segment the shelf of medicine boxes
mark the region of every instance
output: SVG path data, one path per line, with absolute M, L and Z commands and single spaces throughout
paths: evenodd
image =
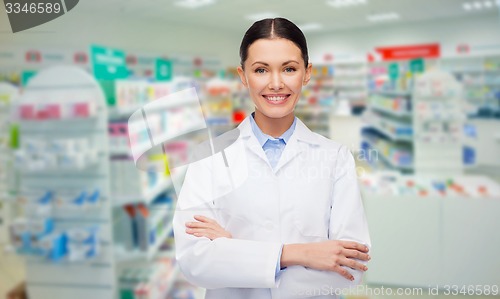
M 317 103 L 308 103 L 306 99 L 301 99 L 297 104 L 295 110 L 295 115 L 304 122 L 304 123 L 309 129 L 326 137 L 329 137 L 330 119 L 332 112 L 332 105 L 325 105 Z
M 331 92 L 332 96 L 334 94 L 338 97 L 345 98 L 354 101 L 365 101 L 367 94 L 367 67 L 366 62 L 334 62 L 327 64 L 313 65 L 311 80 L 308 86 L 311 89 L 316 90 L 320 89 Z
M 171 206 L 162 208 L 155 208 L 154 201 L 162 194 L 166 192 L 172 193 L 175 191 L 174 186 L 174 182 L 177 182 L 183 178 L 185 174 L 185 170 L 178 170 L 170 174 L 170 176 L 159 176 L 159 178 L 155 185 L 149 189 L 144 190 L 143 194 L 129 195 L 112 195 L 114 208 L 121 208 L 124 206 L 134 204 L 142 204 L 148 207 L 150 211 L 156 210 L 152 215 L 151 223 L 157 223 L 162 219 L 171 218 L 173 210 Z M 122 246 L 116 245 L 114 251 L 117 262 L 121 263 L 139 259 L 144 259 L 151 260 L 156 258 L 162 245 L 171 234 L 173 230 L 170 219 L 167 226 L 163 227 L 161 232 L 156 236 L 153 244 L 146 250 L 141 250 L 137 249 L 131 250 L 127 250 Z M 131 159 L 129 163 L 134 163 Z
M 156 185 L 156 186 L 147 191 L 145 195 L 131 196 L 117 196 L 113 197 L 115 207 L 120 207 L 131 204 L 143 204 L 149 207 L 149 210 L 152 211 L 151 218 L 148 222 L 153 223 L 154 228 L 163 219 L 171 219 L 173 211 L 173 207 L 174 203 L 159 208 L 155 208 L 155 199 L 165 192 L 173 193 L 175 191 L 173 181 L 178 181 L 185 175 L 185 171 L 180 170 L 173 173 L 170 177 L 166 177 L 160 180 Z M 168 225 L 163 227 L 155 238 L 154 243 L 149 246 L 146 251 L 138 249 L 128 250 L 122 245 L 115 245 L 114 252 L 117 262 L 122 263 L 137 260 L 141 260 L 145 259 L 150 261 L 158 257 L 160 253 L 160 249 L 164 243 L 172 233 L 173 229 L 171 220 L 167 220 Z
M 159 257 L 161 247 L 171 234 L 173 230 L 172 223 L 170 220 L 167 227 L 163 228 L 163 232 L 157 237 L 155 243 L 147 250 L 141 250 L 137 249 L 129 250 L 126 249 L 122 246 L 116 245 L 114 251 L 115 257 L 117 262 L 122 263 L 138 260 L 146 260 L 151 261 L 157 257 Z M 167 217 L 173 212 L 169 211 L 164 213 L 159 213 L 159 215 L 154 218 Z M 172 252 L 168 252 L 166 254 L 169 258 L 174 256 Z
M 140 194 L 125 194 L 127 195 L 115 194 L 112 195 L 113 208 L 121 208 L 124 206 L 132 204 L 143 204 L 147 206 L 151 206 L 155 199 L 162 194 L 174 190 L 173 182 L 181 179 L 184 175 L 186 171 L 172 172 L 170 176 L 160 176 L 154 186 L 142 191 Z M 172 231 L 171 220 L 169 223 L 156 238 L 155 242 L 148 249 L 143 251 L 138 249 L 128 250 L 122 246 L 114 244 L 114 256 L 120 267 L 125 263 L 138 260 L 153 260 L 159 253 L 161 247 L 167 238 L 171 235 Z M 118 107 L 110 107 L 108 117 L 110 122 L 128 121 L 128 119 L 132 114 L 146 105 L 146 104 Z M 122 157 L 130 157 L 132 153 L 130 148 L 126 142 L 120 142 L 120 147 L 115 144 L 109 147 L 110 158 L 115 156 Z M 171 218 L 172 209 L 163 209 L 153 214 L 154 219 L 151 223 L 156 223 L 161 218 Z M 172 102 L 168 107 L 182 106 L 183 102 Z M 130 158 L 129 163 L 135 163 Z M 128 136 L 125 137 L 128 141 Z
M 361 147 L 365 157 L 364 157 L 372 166 L 377 167 L 381 161 L 384 168 L 397 169 L 406 172 L 413 170 L 413 154 L 412 145 L 409 143 L 395 143 L 387 139 L 387 137 L 370 127 L 362 128 L 362 142 Z
M 363 106 L 366 104 L 366 99 L 368 95 L 368 74 L 366 61 L 355 61 L 347 62 L 349 61 L 341 62 L 333 62 L 334 69 L 333 73 L 335 94 L 340 99 L 348 99 L 352 105 Z
M 8 132 L 8 122 L 7 122 L 9 111 L 9 106 L 3 105 L 0 101 L 0 244 L 3 244 L 7 242 L 7 228 L 9 215 L 7 214 L 9 213 L 7 205 L 8 195 L 8 167 L 9 159 L 11 159 L 10 151 L 8 147 L 8 139 L 9 141 Z
M 118 278 L 119 284 L 119 298 L 140 298 L 163 299 L 169 298 L 170 294 L 177 288 L 177 282 L 180 277 L 180 270 L 177 264 L 174 262 L 166 260 L 153 263 L 143 263 L 130 265 L 121 270 Z
M 203 109 L 206 117 L 206 124 L 213 130 L 215 137 L 233 128 L 234 127 L 233 118 L 233 100 L 234 92 L 237 88 L 236 84 L 237 80 L 219 79 L 212 79 L 205 84 L 204 93 Z
M 296 106 L 295 111 L 296 116 L 300 118 L 305 124 L 309 128 L 313 131 L 328 137 L 329 135 L 329 127 L 332 105 L 334 98 L 333 66 L 329 65 L 314 65 L 312 71 L 312 75 L 309 84 L 305 86 L 302 92 L 302 96 Z
M 181 170 L 173 173 L 168 177 L 163 177 L 159 179 L 154 186 L 146 190 L 144 190 L 142 194 L 122 195 L 113 195 L 113 207 L 119 207 L 130 204 L 136 204 L 141 203 L 146 205 L 150 205 L 159 195 L 169 190 L 173 190 L 173 181 L 176 181 L 180 179 L 184 176 L 185 172 Z M 132 159 L 129 163 L 133 163 Z
M 389 109 L 382 106 L 376 106 L 373 109 L 370 104 L 370 107 L 363 115 L 363 119 L 366 124 L 384 135 L 390 140 L 394 142 L 413 142 L 413 131 L 411 115 L 403 111 L 390 111 Z
M 500 55 L 495 56 L 478 56 L 454 57 L 442 58 L 440 66 L 443 70 L 451 72 L 463 86 L 464 90 L 464 96 L 467 102 L 466 111 L 470 116 L 476 115 L 479 109 L 484 107 L 495 108 L 499 109 L 497 95 L 500 91 Z
M 409 92 L 403 91 L 379 90 L 372 93 L 368 101 L 368 108 L 362 117 L 368 128 L 363 129 L 362 134 L 363 141 L 362 148 L 368 153 L 373 153 L 369 150 L 374 150 L 377 154 L 375 161 L 371 161 L 373 166 L 379 161 L 390 168 L 398 169 L 404 171 L 409 171 L 413 169 L 413 133 L 411 103 L 411 96 Z

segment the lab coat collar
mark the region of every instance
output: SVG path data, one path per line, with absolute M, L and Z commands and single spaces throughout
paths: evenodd
M 259 142 L 259 144 L 263 147 L 268 140 L 283 140 L 285 144 L 287 144 L 295 129 L 297 120 L 297 117 L 294 117 L 294 120 L 291 126 L 280 136 L 276 138 L 264 133 L 258 126 L 255 121 L 254 116 L 255 112 L 253 112 L 249 118 L 251 127 L 254 134 Z
M 319 137 L 308 128 L 301 120 L 297 118 L 296 126 L 293 134 L 290 139 L 290 140 L 295 138 L 299 141 L 305 142 L 314 145 L 319 145 L 320 141 Z M 252 115 L 247 116 L 238 127 L 240 133 L 243 138 L 247 138 L 253 136 L 253 132 L 252 131 L 249 117 Z
M 308 143 L 312 145 L 319 145 L 320 143 L 320 138 L 318 134 L 313 133 L 299 118 L 297 124 L 295 131 L 297 140 Z
M 253 133 L 249 117 L 253 117 L 251 115 L 247 117 L 246 117 L 238 127 L 240 131 L 240 136 L 244 139 L 246 146 L 266 163 L 270 166 L 270 164 L 257 138 Z
M 285 148 L 278 163 L 274 169 L 274 173 L 276 173 L 284 166 L 295 157 L 307 149 L 310 145 L 314 146 L 319 145 L 320 141 L 318 136 L 305 126 L 301 120 L 297 118 L 296 128 Z M 238 126 L 241 136 L 246 142 L 247 147 L 272 168 L 262 148 L 252 130 L 249 118 L 248 117 Z

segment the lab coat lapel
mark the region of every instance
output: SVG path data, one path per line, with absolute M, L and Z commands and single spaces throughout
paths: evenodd
M 270 165 L 264 151 L 252 131 L 250 121 L 247 117 L 238 127 L 239 130 L 246 146 L 249 150 L 262 159 L 266 164 Z
M 296 127 L 294 132 L 284 150 L 276 167 L 274 171 L 276 173 L 283 167 L 293 159 L 308 149 L 311 145 L 315 145 L 319 144 L 318 140 L 315 134 L 308 129 L 303 122 L 297 119 Z
M 274 170 L 275 174 L 276 173 L 289 162 L 305 150 L 303 145 L 299 144 L 296 137 L 292 135 L 292 136 L 289 140 L 288 144 L 286 144 L 285 148 Z
M 273 172 L 276 173 L 294 158 L 306 150 L 311 146 L 318 145 L 319 141 L 315 133 L 309 130 L 301 120 L 297 119 L 296 127 L 294 132 L 284 150 Z M 252 131 L 249 118 L 247 117 L 238 127 L 239 130 L 247 148 L 263 160 L 267 164 L 271 167 L 267 157 L 264 151 Z

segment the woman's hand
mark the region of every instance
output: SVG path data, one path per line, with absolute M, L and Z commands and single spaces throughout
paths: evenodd
M 371 257 L 367 254 L 368 248 L 364 245 L 355 242 L 335 240 L 328 241 L 303 244 L 285 244 L 283 250 L 281 260 L 281 267 L 286 267 L 292 265 L 299 265 L 318 270 L 323 270 L 336 272 L 350 280 L 354 280 L 354 276 L 341 266 L 346 266 L 350 268 L 365 271 L 369 269 L 358 261 L 369 261 Z
M 198 221 L 192 222 L 186 222 L 186 233 L 198 237 L 206 237 L 212 240 L 216 239 L 221 237 L 232 238 L 232 235 L 221 227 L 215 220 L 204 216 L 199 215 L 195 215 L 194 219 Z

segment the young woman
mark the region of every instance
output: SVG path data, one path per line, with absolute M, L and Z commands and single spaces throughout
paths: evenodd
M 196 285 L 207 288 L 206 298 L 323 298 L 332 298 L 343 288 L 358 284 L 366 268 L 370 243 L 367 225 L 357 183 L 354 160 L 346 147 L 310 131 L 294 114 L 294 109 L 300 98 L 301 90 L 310 80 L 311 70 L 305 37 L 296 25 L 283 18 L 259 20 L 250 27 L 243 38 L 240 49 L 241 65 L 237 70 L 255 105 L 255 111 L 238 126 L 238 140 L 219 153 L 190 165 L 182 188 L 174 217 L 174 228 L 177 261 L 186 278 Z

